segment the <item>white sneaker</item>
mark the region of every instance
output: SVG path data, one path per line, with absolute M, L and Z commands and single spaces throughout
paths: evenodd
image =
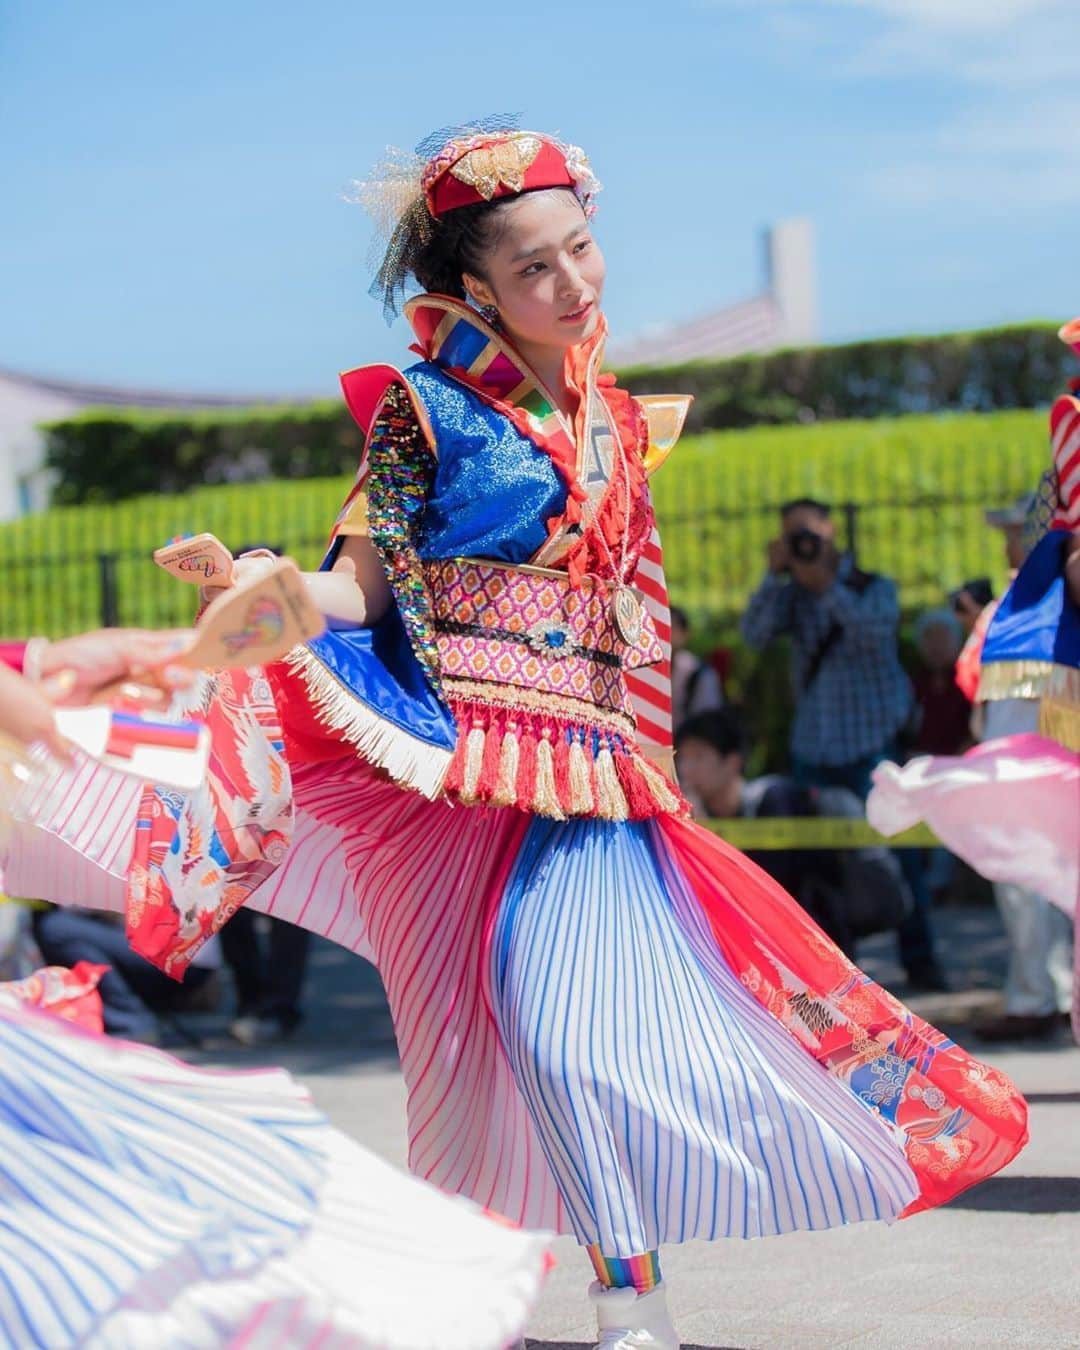
M 667 1313 L 665 1287 L 662 1283 L 647 1293 L 639 1294 L 632 1288 L 609 1289 L 595 1281 L 589 1288 L 589 1299 L 596 1306 L 599 1337 L 596 1350 L 680 1350 L 680 1341 Z

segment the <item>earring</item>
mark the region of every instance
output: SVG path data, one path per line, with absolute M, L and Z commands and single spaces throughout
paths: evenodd
M 492 305 L 480 305 L 479 312 L 482 318 L 492 327 L 498 327 L 499 317 L 499 312 L 496 306 Z

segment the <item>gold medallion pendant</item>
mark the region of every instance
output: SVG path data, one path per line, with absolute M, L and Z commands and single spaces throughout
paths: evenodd
M 629 646 L 636 646 L 640 639 L 643 628 L 643 605 L 638 593 L 629 586 L 621 585 L 614 589 L 611 604 L 611 614 L 615 629 L 621 640 Z

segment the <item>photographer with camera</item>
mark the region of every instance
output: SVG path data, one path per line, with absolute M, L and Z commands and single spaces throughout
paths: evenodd
M 829 505 L 806 497 L 781 507 L 782 534 L 767 545 L 768 572 L 751 598 L 742 622 L 742 633 L 749 646 L 763 651 L 778 635 L 791 635 L 795 665 L 796 711 L 791 740 L 793 768 L 801 780 L 817 786 L 846 786 L 863 800 L 869 792 L 871 771 L 893 745 L 911 715 L 914 694 L 898 655 L 899 605 L 894 581 L 860 570 L 850 555 L 839 552 L 835 540 L 835 523 Z
M 896 758 L 898 740 L 911 723 L 915 703 L 911 684 L 901 664 L 898 651 L 899 605 L 894 581 L 860 570 L 851 555 L 838 550 L 831 506 L 804 497 L 781 506 L 781 535 L 767 545 L 768 571 L 751 598 L 740 628 L 748 645 L 761 651 L 780 635 L 789 635 L 793 646 L 796 706 L 791 738 L 792 771 L 798 784 L 816 788 L 845 787 L 864 802 L 870 790 L 872 769 L 885 758 Z M 917 905 L 899 931 L 900 956 L 912 989 L 942 989 L 946 982 L 935 956 L 929 918 L 929 898 L 917 856 L 899 856 Z

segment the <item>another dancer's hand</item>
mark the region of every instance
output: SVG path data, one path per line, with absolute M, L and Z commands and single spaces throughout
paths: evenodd
M 62 760 L 69 759 L 70 748 L 57 729 L 51 704 L 43 691 L 22 676 L 5 666 L 0 666 L 0 733 L 26 747 L 36 743 L 42 745 L 55 757 Z
M 268 572 L 279 560 L 279 556 L 268 549 L 258 549 L 240 555 L 234 560 L 232 575 L 228 586 L 207 585 L 200 587 L 200 598 L 204 606 L 210 603 L 225 591 L 245 582 L 260 578 Z
M 40 654 L 37 665 L 43 692 L 57 703 L 75 705 L 88 703 L 109 687 L 126 680 L 140 685 L 152 692 L 148 702 L 164 702 L 174 690 L 189 686 L 195 675 L 183 667 L 170 665 L 168 660 L 190 645 L 192 636 L 189 630 L 104 629 L 49 643 Z

